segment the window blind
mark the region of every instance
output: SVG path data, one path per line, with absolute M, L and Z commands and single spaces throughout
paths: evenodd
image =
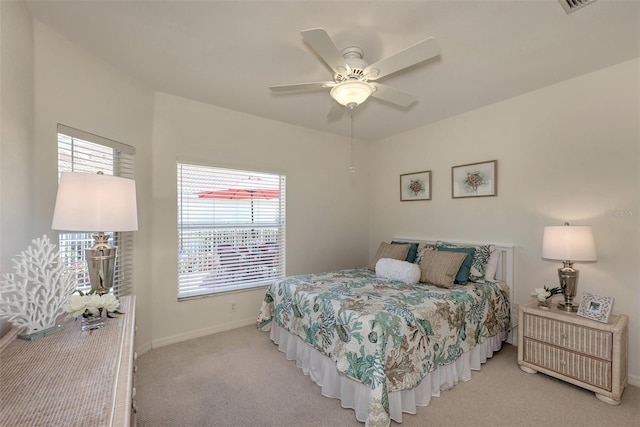
M 101 170 L 105 175 L 112 175 L 130 178 L 134 178 L 134 160 L 135 148 L 112 140 L 59 124 L 57 136 L 58 140 L 58 177 L 64 172 L 96 173 Z M 107 230 L 95 230 L 86 233 L 76 232 L 59 232 L 59 245 L 61 261 L 72 270 L 76 281 L 76 289 L 86 292 L 90 290 L 90 284 L 85 255 L 85 249 L 90 249 L 93 245 L 92 233 L 103 231 L 111 235 L 110 244 L 118 248 L 114 276 L 114 283 L 112 291 L 116 296 L 123 296 L 131 293 L 133 288 L 133 232 L 111 232 Z
M 285 276 L 285 176 L 278 174 L 229 169 L 179 162 L 177 166 L 178 236 L 178 299 L 267 285 L 274 280 Z

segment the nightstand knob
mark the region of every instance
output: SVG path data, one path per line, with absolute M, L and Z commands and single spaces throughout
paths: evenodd
M 560 360 L 559 363 L 561 366 L 566 366 L 567 362 L 564 360 Z
M 561 332 L 560 334 L 560 338 L 563 339 L 567 339 L 567 334 L 565 332 Z

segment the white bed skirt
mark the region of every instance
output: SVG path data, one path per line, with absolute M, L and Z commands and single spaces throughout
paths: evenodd
M 326 397 L 341 399 L 341 407 L 354 409 L 357 420 L 364 423 L 367 419 L 369 394 L 370 388 L 339 373 L 333 361 L 319 352 L 299 338 L 272 322 L 270 334 L 271 340 L 278 345 L 278 350 L 285 353 L 287 360 L 296 360 L 296 365 L 317 384 L 321 387 L 321 394 Z M 439 397 L 441 390 L 446 390 L 455 386 L 458 382 L 471 380 L 471 370 L 480 370 L 482 363 L 492 356 L 494 352 L 500 349 L 503 341 L 507 338 L 507 333 L 502 333 L 492 337 L 468 352 L 464 353 L 454 362 L 448 365 L 439 367 L 424 378 L 419 385 L 409 390 L 396 391 L 389 393 L 390 414 L 391 418 L 398 423 L 402 423 L 402 413 L 416 414 L 416 406 L 427 406 L 430 402 L 432 396 Z

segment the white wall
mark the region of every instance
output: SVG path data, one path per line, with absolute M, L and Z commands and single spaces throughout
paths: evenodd
M 162 345 L 243 325 L 254 323 L 265 289 L 253 290 L 179 302 L 177 300 L 176 162 L 178 158 L 218 166 L 281 173 L 286 174 L 287 274 L 298 274 L 367 264 L 368 254 L 365 166 L 356 160 L 357 174 L 349 174 L 350 149 L 348 139 L 235 112 L 177 97 L 160 93 L 156 95 L 153 138 L 153 231 L 153 346 Z M 231 312 L 231 303 L 237 307 Z
M 531 290 L 543 284 L 555 284 L 557 263 L 540 259 L 542 226 L 565 222 L 594 225 L 599 262 L 577 265 L 581 272 L 580 290 L 616 297 L 615 311 L 630 314 L 630 373 L 635 384 L 640 384 L 639 302 L 640 209 L 639 139 L 640 113 L 639 60 L 635 60 L 414 130 L 382 141 L 359 145 L 356 176 L 348 174 L 349 154 L 347 139 L 262 119 L 163 94 L 157 94 L 38 23 L 33 23 L 34 41 L 30 41 L 30 22 L 21 3 L 2 2 L 2 24 L 7 16 L 26 25 L 9 27 L 16 39 L 7 43 L 3 24 L 2 63 L 2 209 L 2 265 L 34 237 L 50 231 L 56 188 L 56 123 L 61 123 L 135 146 L 140 228 L 136 235 L 135 291 L 138 297 L 139 347 L 148 348 L 253 322 L 264 291 L 248 291 L 182 302 L 176 302 L 176 205 L 175 162 L 178 157 L 214 164 L 285 172 L 287 176 L 287 274 L 292 274 L 366 264 L 379 242 L 397 235 L 516 244 L 516 302 L 528 301 Z M 450 166 L 491 159 L 499 159 L 499 197 L 453 200 L 450 196 Z M 398 174 L 429 169 L 433 171 L 432 201 L 401 203 L 398 196 Z M 31 199 L 19 195 L 8 204 L 7 175 L 12 181 L 33 178 L 32 184 L 11 189 L 31 194 Z M 28 82 L 33 59 L 35 84 L 7 87 L 8 74 Z M 8 219 L 17 212 L 25 219 L 7 231 Z M 5 170 L 7 146 L 17 160 Z M 236 303 L 237 310 L 231 314 L 230 303 Z M 15 61 L 7 68 L 6 57 Z
M 32 238 L 46 233 L 55 240 L 56 234 L 50 228 L 57 187 L 57 150 L 56 127 L 60 123 L 131 145 L 136 148 L 136 181 L 138 196 L 139 230 L 135 236 L 135 293 L 137 297 L 138 346 L 140 350 L 254 322 L 265 290 L 247 291 L 178 303 L 176 283 L 176 157 L 223 165 L 270 170 L 287 174 L 287 272 L 291 274 L 367 264 L 366 183 L 361 179 L 367 167 L 356 162 L 360 174 L 349 174 L 349 144 L 347 139 L 229 111 L 154 92 L 137 81 L 123 74 L 37 21 L 33 21 L 33 43 L 30 51 L 18 43 L 16 49 L 25 63 L 23 76 L 33 75 L 31 93 L 15 90 L 15 95 L 2 98 L 3 102 L 24 98 L 17 106 L 33 104 L 32 110 L 23 114 L 28 123 L 14 129 L 32 134 L 33 155 L 11 171 L 11 183 L 23 175 L 34 178 L 31 186 L 13 186 L 29 206 L 20 207 L 21 219 L 28 219 L 30 212 L 36 212 L 32 221 L 25 222 L 23 233 L 13 233 L 23 240 L 15 252 L 23 250 Z M 231 301 L 236 305 L 236 312 L 230 313 Z M 3 203 L 3 218 L 9 204 Z M 24 15 L 28 25 L 31 17 Z
M 557 285 L 557 269 L 562 263 L 541 259 L 542 230 L 545 225 L 561 225 L 565 220 L 574 225 L 593 225 L 599 261 L 595 263 L 576 263 L 580 276 L 577 302 L 585 291 L 615 298 L 614 311 L 628 314 L 630 319 L 629 373 L 635 385 L 640 385 L 640 326 L 638 310 L 640 302 L 638 261 L 640 257 L 640 153 L 640 59 L 636 59 L 502 102 L 426 126 L 370 145 L 370 170 L 377 172 L 371 175 L 370 197 L 372 201 L 370 235 L 370 256 L 381 242 L 396 235 L 426 237 L 464 241 L 515 244 L 515 303 L 527 302 L 534 288 L 544 285 Z M 498 197 L 451 199 L 451 166 L 494 159 L 498 159 Z M 432 169 L 432 201 L 399 203 L 398 188 L 399 174 Z
M 31 201 L 32 175 L 31 169 L 33 138 L 33 64 L 34 46 L 30 13 L 23 2 L 4 2 L 0 3 L 0 87 L 1 98 L 0 133 L 0 211 L 0 274 L 13 272 L 13 264 L 9 261 L 27 247 L 35 237 L 31 232 L 33 218 Z M 8 323 L 0 319 L 0 337 L 11 327 Z M 18 181 L 22 185 L 15 185 Z
M 138 296 L 137 303 L 138 343 L 150 342 L 151 329 L 150 318 L 150 291 L 151 201 L 151 138 L 153 103 L 153 92 L 139 83 L 89 54 L 39 22 L 34 20 L 35 48 L 35 137 L 34 166 L 28 169 L 35 179 L 32 195 L 37 217 L 31 233 L 37 236 L 45 233 L 57 240 L 57 234 L 50 229 L 57 189 L 57 123 L 63 124 L 136 147 L 135 174 L 138 199 L 139 231 L 135 234 L 134 292 Z

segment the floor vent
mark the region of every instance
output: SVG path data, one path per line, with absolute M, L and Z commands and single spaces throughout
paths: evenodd
M 596 1 L 597 0 L 558 0 L 567 14 L 571 13 L 583 7 Z

